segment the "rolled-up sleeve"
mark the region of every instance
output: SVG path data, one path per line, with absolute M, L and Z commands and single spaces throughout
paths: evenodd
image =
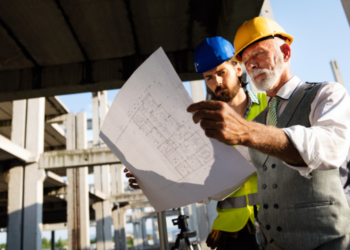
M 343 163 L 347 156 L 349 150 L 350 140 L 350 99 L 346 90 L 341 84 L 332 82 L 333 83 L 323 83 L 318 91 L 314 100 L 311 105 L 311 111 L 309 117 L 311 127 L 307 128 L 303 126 L 298 125 L 286 128 L 282 128 L 300 154 L 307 166 L 296 166 L 286 165 L 300 172 L 301 175 L 307 178 L 312 178 L 311 172 L 316 169 L 319 170 L 326 170 L 338 168 Z

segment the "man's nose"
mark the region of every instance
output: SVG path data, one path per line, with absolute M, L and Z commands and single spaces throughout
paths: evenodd
M 218 86 L 222 85 L 222 78 L 219 76 L 215 75 L 214 77 L 215 85 Z

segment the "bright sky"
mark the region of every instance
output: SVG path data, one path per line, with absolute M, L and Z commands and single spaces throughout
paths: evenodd
M 349 64 L 350 52 L 349 48 L 350 38 L 350 28 L 340 0 L 296 0 L 292 1 L 270 0 L 272 7 L 275 20 L 290 34 L 294 37 L 294 41 L 291 46 L 292 50 L 291 67 L 293 74 L 297 76 L 303 81 L 314 82 L 331 81 L 335 81 L 330 64 L 330 60 L 337 60 L 348 93 L 350 89 L 350 75 Z M 92 118 L 92 98 L 91 93 L 83 93 L 81 94 L 60 96 L 60 98 L 73 113 L 84 111 L 87 113 L 87 118 Z M 112 90 L 108 92 L 108 101 L 111 104 L 118 90 Z M 57 240 L 60 236 L 63 240 L 67 238 L 67 234 L 66 230 L 61 230 L 56 233 Z M 0 233 L 0 243 L 6 242 L 6 233 Z M 190 86 L 187 81 L 184 86 L 190 93 Z M 51 237 L 49 231 L 42 234 L 49 239 Z M 88 132 L 88 139 L 92 141 L 92 133 Z M 92 236 L 95 234 L 95 229 L 91 228 Z M 128 229 L 132 227 L 128 226 Z

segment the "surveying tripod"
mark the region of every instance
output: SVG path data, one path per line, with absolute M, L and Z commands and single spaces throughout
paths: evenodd
M 180 230 L 181 230 L 176 239 L 175 244 L 171 249 L 171 250 L 175 250 L 179 249 L 181 239 L 182 240 L 183 239 L 185 243 L 186 247 L 187 250 L 194 250 L 196 249 L 201 250 L 199 243 L 197 239 L 197 234 L 195 230 L 191 231 L 188 227 L 187 218 L 188 220 L 189 216 L 183 214 L 181 208 L 178 208 L 179 215 L 177 219 L 173 219 L 172 221 L 174 226 L 177 225 Z M 194 240 L 190 241 L 190 238 L 195 238 Z

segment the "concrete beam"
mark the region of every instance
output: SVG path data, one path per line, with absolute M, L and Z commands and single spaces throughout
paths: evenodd
M 341 0 L 343 7 L 344 10 L 347 17 L 347 19 L 350 25 L 350 1 L 346 0 Z
M 31 162 L 36 161 L 36 158 L 38 157 L 33 156 L 30 151 L 26 149 L 11 141 L 5 137 L 1 135 L 0 136 L 0 150 L 1 150 L 9 154 L 15 158 L 19 159 L 22 161 L 27 162 Z
M 337 61 L 332 61 L 330 62 L 332 69 L 332 71 L 334 75 L 334 77 L 336 81 L 337 82 L 343 85 L 344 86 L 345 86 L 344 83 Z
M 51 96 L 76 93 L 101 91 L 111 89 L 121 88 L 131 74 L 147 57 L 143 55 L 138 57 L 133 56 L 128 62 L 132 62 L 133 68 L 130 70 L 130 64 L 123 65 L 124 59 L 112 59 L 96 61 L 88 63 L 75 63 L 35 68 L 5 71 L 0 71 L 0 82 L 2 82 L 0 89 L 0 102 L 6 101 L 23 99 L 39 97 L 43 96 L 47 97 Z M 192 60 L 190 61 L 187 59 L 193 57 L 193 50 L 174 52 L 167 53 L 175 68 L 179 72 L 183 72 L 179 75 L 182 81 L 199 80 L 202 76 L 195 74 Z M 84 72 L 92 72 L 91 79 L 86 80 Z M 184 66 L 190 69 L 184 72 Z M 183 62 L 187 62 L 185 66 Z
M 48 170 L 52 169 L 67 168 L 75 168 L 80 167 L 102 165 L 100 164 L 106 165 L 120 163 L 120 160 L 106 147 L 99 148 L 83 149 L 60 151 L 46 152 L 41 155 L 39 162 L 39 168 Z M 68 144 L 68 138 L 67 141 Z
M 120 203 L 125 202 L 138 201 L 142 201 L 147 200 L 147 197 L 141 192 L 143 191 L 137 191 L 129 193 L 124 193 L 116 195 L 110 198 L 111 202 Z

